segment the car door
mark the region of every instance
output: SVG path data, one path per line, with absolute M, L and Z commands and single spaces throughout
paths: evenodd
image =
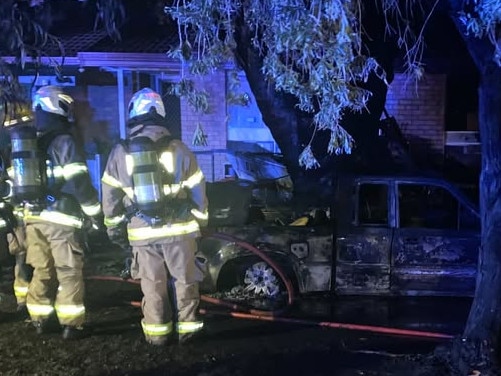
M 447 295 L 468 296 L 474 294 L 476 266 L 480 241 L 478 214 L 468 202 L 449 186 L 435 182 L 424 182 L 398 181 L 396 185 L 396 198 L 397 218 L 391 257 L 391 291 L 396 294 L 429 295 Z
M 389 294 L 390 282 L 390 254 L 392 238 L 392 208 L 389 182 L 384 180 L 380 181 L 368 181 L 358 180 L 353 186 L 351 197 L 346 197 L 344 206 L 340 205 L 340 210 L 345 210 L 350 212 L 340 213 L 340 221 L 337 227 L 336 246 L 335 291 L 339 294 Z

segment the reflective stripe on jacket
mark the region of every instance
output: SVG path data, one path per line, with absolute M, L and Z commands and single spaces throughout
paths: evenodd
M 136 216 L 131 217 L 128 226 L 128 237 L 132 245 L 150 244 L 152 240 L 161 240 L 173 241 L 177 237 L 200 236 L 200 225 L 205 225 L 208 219 L 208 205 L 206 194 L 205 178 L 198 164 L 195 156 L 182 141 L 173 139 L 160 157 L 160 162 L 173 177 L 173 183 L 163 187 L 163 191 L 166 197 L 170 196 L 181 199 L 190 198 L 194 206 L 188 218 L 178 219 L 171 219 L 168 223 L 161 226 L 152 227 L 144 220 Z M 110 229 L 126 220 L 127 208 L 132 205 L 134 198 L 132 177 L 126 166 L 127 152 L 124 145 L 119 144 L 114 147 L 109 156 L 102 178 L 102 202 L 105 224 Z M 170 134 L 165 127 L 157 126 L 145 126 L 135 137 L 139 136 L 148 137 L 155 141 Z

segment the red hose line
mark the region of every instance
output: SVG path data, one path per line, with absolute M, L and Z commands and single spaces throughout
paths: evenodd
M 259 320 L 273 322 L 279 322 L 315 326 L 362 331 L 387 334 L 428 338 L 443 339 L 452 339 L 454 336 L 447 334 L 433 332 L 402 329 L 368 325 L 364 325 L 343 323 L 322 321 L 314 321 L 310 320 L 281 317 L 274 317 L 238 312 L 225 312 L 200 309 L 199 312 L 204 315 L 222 315 L 237 318 Z
M 134 284 L 140 284 L 140 280 L 129 279 L 125 279 L 120 277 L 115 276 L 103 275 L 93 275 L 85 277 L 85 279 L 90 280 L 111 281 L 118 282 L 122 282 Z
M 268 316 L 247 313 L 237 312 L 230 312 L 214 311 L 203 309 L 199 309 L 199 313 L 203 315 L 218 315 L 227 316 L 235 318 L 256 320 L 272 322 L 277 322 L 293 324 L 297 324 L 311 326 L 317 326 L 336 329 L 342 329 L 384 334 L 393 335 L 416 337 L 434 339 L 451 339 L 455 337 L 448 334 L 433 332 L 402 329 L 377 326 L 342 323 L 323 321 L 314 321 L 310 320 Z M 136 307 L 141 307 L 141 303 L 134 301 L 129 303 Z

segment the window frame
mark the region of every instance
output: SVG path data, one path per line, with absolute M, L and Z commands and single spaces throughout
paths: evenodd
M 430 186 L 443 189 L 448 192 L 451 196 L 457 200 L 458 204 L 456 216 L 457 220 L 456 227 L 455 229 L 449 228 L 439 228 L 417 227 L 423 229 L 445 231 L 480 231 L 478 230 L 461 228 L 461 213 L 463 209 L 469 212 L 480 221 L 480 215 L 478 209 L 466 198 L 462 196 L 458 190 L 454 188 L 454 186 L 441 181 L 429 180 L 420 181 L 416 180 L 395 180 L 395 227 L 399 229 L 408 229 L 413 227 L 400 227 L 400 213 L 399 190 L 399 185 L 412 185 L 425 187 Z
M 352 216 L 354 225 L 356 226 L 368 228 L 368 227 L 381 228 L 388 228 L 392 227 L 392 205 L 391 201 L 392 193 L 392 185 L 390 181 L 384 180 L 359 180 L 356 184 L 355 192 L 353 192 L 355 196 L 355 204 L 354 211 Z M 373 185 L 386 186 L 386 214 L 387 220 L 385 224 L 365 223 L 361 223 L 360 218 L 360 193 L 362 185 Z

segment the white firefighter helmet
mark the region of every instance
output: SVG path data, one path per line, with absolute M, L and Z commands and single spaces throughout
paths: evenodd
M 32 104 L 32 107 L 34 111 L 39 107 L 43 111 L 63 116 L 70 121 L 74 121 L 74 101 L 72 97 L 64 93 L 60 87 L 54 86 L 43 86 L 35 93 Z
M 165 118 L 166 114 L 163 102 L 161 96 L 150 88 L 143 88 L 135 93 L 131 99 L 129 103 L 128 110 L 128 115 L 129 119 L 142 115 L 149 113 L 150 109 L 154 108 L 157 114 L 164 118 Z

